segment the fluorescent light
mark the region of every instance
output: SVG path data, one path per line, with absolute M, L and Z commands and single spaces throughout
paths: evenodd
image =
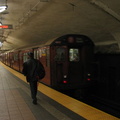
M 4 10 L 6 9 L 1 9 L 0 7 L 0 12 L 6 11 Z
M 7 8 L 6 4 L 5 6 L 0 6 L 0 8 L 6 9 Z
M 2 11 L 6 10 L 7 6 L 0 6 L 0 12 L 4 12 Z

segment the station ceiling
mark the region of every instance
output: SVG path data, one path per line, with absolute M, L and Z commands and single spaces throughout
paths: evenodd
M 2 48 L 1 46 L 1 51 L 22 48 L 33 45 L 36 45 L 43 44 L 49 40 L 66 34 L 81 34 L 86 35 L 92 39 L 96 47 L 96 51 L 119 51 L 120 45 L 120 0 L 6 0 L 0 0 L 0 6 L 5 5 L 9 6 L 8 7 L 4 12 L 0 13 L 0 22 L 2 22 L 2 24 L 9 24 L 13 26 L 13 29 L 0 29 L 0 40 L 3 44 Z

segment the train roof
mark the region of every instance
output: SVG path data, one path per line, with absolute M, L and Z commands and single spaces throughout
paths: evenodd
M 68 35 L 64 35 L 60 37 L 59 37 L 49 40 L 44 44 L 47 45 L 55 45 L 55 43 L 59 43 L 59 44 L 63 42 L 63 43 L 67 43 L 66 42 L 69 37 L 72 37 L 76 39 L 77 38 L 81 38 L 78 40 L 77 41 L 78 44 L 83 42 L 90 43 L 94 45 L 93 41 L 87 36 L 86 35 L 74 34 L 66 34 Z

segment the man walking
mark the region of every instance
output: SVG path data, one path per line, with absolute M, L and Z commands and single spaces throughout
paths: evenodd
M 43 68 L 44 70 L 43 66 L 39 60 L 35 59 L 34 60 L 34 55 L 31 51 L 29 54 L 28 52 L 28 59 L 25 63 L 24 61 L 23 67 L 23 71 L 22 72 L 26 77 L 27 83 L 28 81 L 30 85 L 31 95 L 31 96 L 33 100 L 33 104 L 37 105 L 35 104 L 37 104 L 37 97 L 36 99 L 37 91 L 37 83 L 39 79 L 39 75 L 38 75 L 41 71 Z

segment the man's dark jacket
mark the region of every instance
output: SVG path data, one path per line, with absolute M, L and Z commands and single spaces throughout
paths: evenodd
M 29 82 L 33 80 L 35 76 L 34 75 L 35 69 L 38 69 L 36 70 L 40 72 L 41 71 L 41 67 L 42 65 L 39 60 L 34 59 L 30 59 L 23 64 L 23 68 L 22 73 L 26 76 L 27 82 Z

